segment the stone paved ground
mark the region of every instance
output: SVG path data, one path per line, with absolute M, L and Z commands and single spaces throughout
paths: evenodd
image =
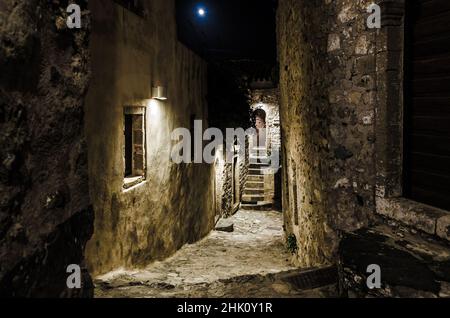
M 308 297 L 326 297 L 334 294 L 334 286 L 315 290 L 303 291 L 297 289 L 282 278 L 283 274 L 296 270 L 290 263 L 290 256 L 285 247 L 282 226 L 282 214 L 277 212 L 240 211 L 232 218 L 235 230 L 231 233 L 213 231 L 207 238 L 193 245 L 187 245 L 170 258 L 164 261 L 154 263 L 144 270 L 134 271 L 121 271 L 113 272 L 96 279 L 96 297 L 137 297 L 142 298 L 165 297 Z

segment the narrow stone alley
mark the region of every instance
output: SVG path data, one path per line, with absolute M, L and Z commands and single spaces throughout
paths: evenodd
M 115 0 L 0 0 L 0 213 L 0 298 L 148 298 L 153 307 L 156 298 L 211 298 L 450 298 L 450 49 L 450 0 Z M 298 302 L 282 300 L 303 312 L 307 311 Z
M 105 298 L 114 298 L 199 297 L 237 297 L 328 297 L 334 295 L 335 286 L 328 286 L 317 289 L 304 289 L 294 284 L 290 278 L 299 273 L 297 269 L 291 265 L 289 252 L 285 246 L 282 224 L 282 214 L 274 211 L 245 211 L 241 210 L 226 222 L 234 224 L 234 232 L 214 231 L 202 241 L 191 245 L 187 245 L 170 258 L 153 264 L 143 270 L 129 271 L 116 271 L 97 278 L 96 283 L 96 297 Z

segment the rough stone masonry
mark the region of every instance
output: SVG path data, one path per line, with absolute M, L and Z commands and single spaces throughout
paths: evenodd
M 21 0 L 6 0 L 0 2 L 0 118 L 0 153 L 0 296 L 28 297 L 33 296 L 92 296 L 90 276 L 85 271 L 82 290 L 68 291 L 66 285 L 66 269 L 69 264 L 84 264 L 84 246 L 93 231 L 93 215 L 90 203 L 87 171 L 87 148 L 85 144 L 83 105 L 89 77 L 89 56 L 88 51 L 89 17 L 84 10 L 84 28 L 76 32 L 67 31 L 64 20 L 67 1 Z M 78 1 L 85 10 L 88 1 Z
M 329 1 L 315 0 L 309 1 L 279 0 L 277 24 L 280 70 L 281 118 L 284 147 L 283 161 L 286 165 L 289 188 L 285 188 L 283 202 L 286 209 L 286 227 L 289 233 L 295 235 L 299 243 L 298 258 L 299 265 L 308 266 L 331 263 L 335 261 L 339 230 L 351 231 L 368 225 L 374 210 L 374 114 L 376 97 L 375 76 L 375 31 L 367 28 L 366 23 L 367 16 L 366 11 L 371 2 L 348 0 Z

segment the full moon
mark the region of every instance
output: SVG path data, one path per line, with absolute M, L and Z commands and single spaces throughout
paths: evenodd
M 202 17 L 204 17 L 206 14 L 206 10 L 202 8 L 198 9 L 198 15 Z

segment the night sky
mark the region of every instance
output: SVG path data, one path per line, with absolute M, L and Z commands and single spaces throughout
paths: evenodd
M 177 12 L 178 34 L 180 41 L 204 57 L 210 59 L 250 59 L 271 62 L 276 61 L 276 39 L 275 22 L 276 0 L 205 0 L 201 1 L 187 0 L 177 0 Z M 199 13 L 200 7 L 206 11 L 203 18 Z

